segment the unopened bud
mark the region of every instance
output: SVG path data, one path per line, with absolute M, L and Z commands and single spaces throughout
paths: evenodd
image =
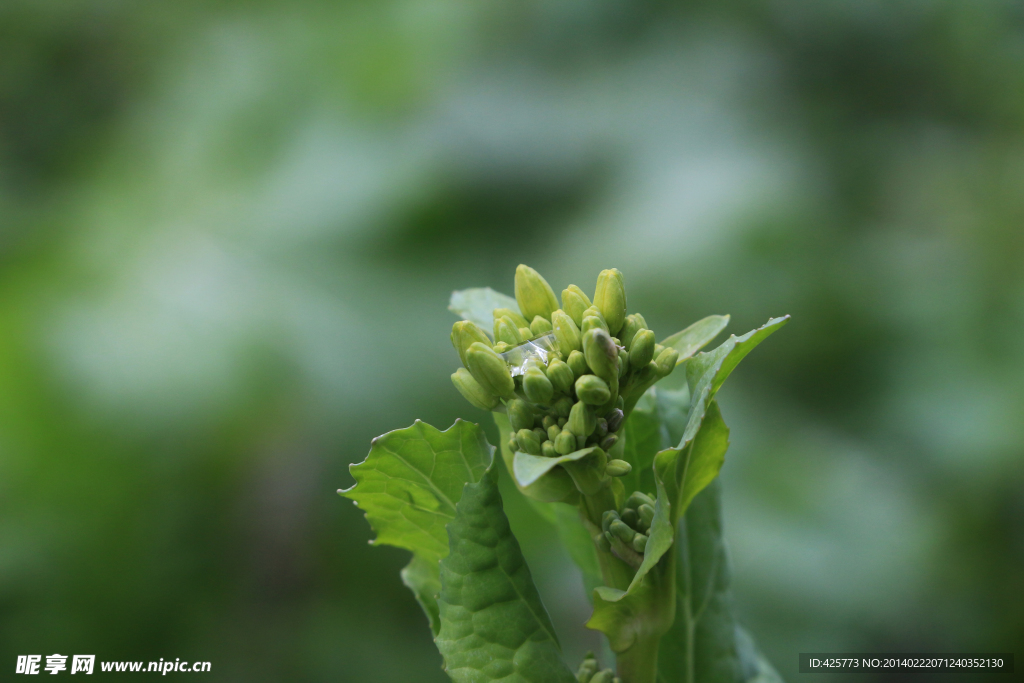
M 506 408 L 511 426 L 513 431 L 517 432 L 522 429 L 532 429 L 534 424 L 535 414 L 532 408 L 524 401 L 520 399 L 514 399 L 507 403 Z
M 534 337 L 538 337 L 552 331 L 552 323 L 548 320 L 540 316 L 536 316 L 531 323 L 529 327 Z
M 611 340 L 610 336 L 603 329 L 591 329 L 583 335 L 583 350 L 588 366 L 593 370 L 594 374 L 609 382 L 616 381 L 618 376 L 618 349 Z
M 558 302 L 552 289 L 546 280 L 535 270 L 522 264 L 517 267 L 515 277 L 515 296 L 521 312 L 528 321 L 539 315 L 550 320 L 552 312 L 558 308 Z
M 465 399 L 478 408 L 485 410 L 491 410 L 498 405 L 500 399 L 475 380 L 470 372 L 464 368 L 458 368 L 456 372 L 451 375 L 452 382 Z
M 569 285 L 569 287 L 562 292 L 562 309 L 571 316 L 571 317 L 578 326 L 582 324 L 583 312 L 592 305 L 590 299 L 580 288 L 575 285 Z
M 547 428 L 546 432 L 549 440 L 554 441 L 558 435 L 561 431 L 561 427 L 556 424 L 552 424 Z
M 611 433 L 617 432 L 621 425 L 624 418 L 624 414 L 622 410 L 617 408 L 609 413 L 607 417 L 607 421 L 608 431 Z
M 629 355 L 623 348 L 619 347 L 618 349 L 619 365 L 619 378 L 622 379 L 629 370 Z
M 544 429 L 548 429 L 552 426 L 557 424 L 557 419 L 553 416 L 549 414 L 545 414 L 542 419 L 542 425 Z
M 626 544 L 630 544 L 637 532 L 620 520 L 611 521 L 609 528 L 610 533 Z
M 557 457 L 558 454 L 554 447 L 553 441 L 549 440 L 545 440 L 541 445 L 541 454 L 545 457 Z
M 574 351 L 568 355 L 567 362 L 576 379 L 590 373 L 590 369 L 586 361 L 584 354 L 580 351 Z
M 495 320 L 494 327 L 494 334 L 496 341 L 503 342 L 511 346 L 519 345 L 525 341 L 521 336 L 518 328 L 512 319 L 507 315 Z
M 492 346 L 496 353 L 502 354 L 508 351 L 514 347 L 506 343 L 507 342 L 499 341 Z
M 556 358 L 549 363 L 547 371 L 547 376 L 556 390 L 564 393 L 568 393 L 572 387 L 574 382 L 574 376 L 572 371 L 564 361 Z
M 536 367 L 530 367 L 523 376 L 523 388 L 527 397 L 531 402 L 544 405 L 549 405 L 553 396 L 553 388 L 552 384 L 543 371 Z
M 618 436 L 614 434 L 609 434 L 603 438 L 600 443 L 600 447 L 606 451 L 611 449 L 615 444 L 618 440 Z
M 547 438 L 546 430 L 539 427 L 536 427 L 532 430 L 535 435 L 540 443 L 543 443 Z
M 645 504 L 654 507 L 655 501 L 649 496 L 640 491 L 635 491 L 630 495 L 625 504 L 625 507 L 636 509 Z
M 510 451 L 514 452 L 518 450 L 518 444 L 517 440 L 514 435 L 513 435 L 507 443 L 508 447 Z
M 593 409 L 589 408 L 582 400 L 574 404 L 567 422 L 567 428 L 577 436 L 589 436 L 594 430 L 596 426 L 596 419 L 594 415 Z
M 601 329 L 607 332 L 608 330 L 605 322 L 599 317 L 590 315 L 584 318 L 581 328 L 581 333 L 585 333 L 592 329 Z
M 632 544 L 633 549 L 638 553 L 643 554 L 645 550 L 648 540 L 648 536 L 638 533 L 634 538 Z
M 466 353 L 468 369 L 479 384 L 492 393 L 503 398 L 509 399 L 514 396 L 515 385 L 506 363 L 491 347 L 480 342 L 473 342 Z
M 577 673 L 576 677 L 577 683 L 592 683 L 592 677 L 598 671 L 599 667 L 598 663 L 592 652 L 588 652 Z
M 525 341 L 532 339 L 534 335 L 529 327 L 520 327 L 518 330 L 519 336 Z
M 654 507 L 645 503 L 638 507 L 638 514 L 640 518 L 640 521 L 644 528 L 649 528 L 653 520 L 655 513 Z
M 592 305 L 584 311 L 583 316 L 584 320 L 587 317 L 593 316 L 599 318 L 602 322 L 603 327 L 607 328 L 607 323 L 602 312 L 596 305 Z
M 566 423 L 567 423 L 567 417 L 559 417 L 557 421 L 557 423 L 560 428 L 564 428 Z M 570 398 L 570 402 L 571 404 L 571 399 Z M 571 409 L 571 405 L 570 406 L 570 411 Z M 556 404 L 557 406 L 557 401 Z
M 654 357 L 655 336 L 653 331 L 646 329 L 638 331 L 633 339 L 629 354 L 631 366 L 635 368 L 644 368 Z
M 555 450 L 562 455 L 568 455 L 576 450 L 576 437 L 572 432 L 566 429 L 563 429 L 554 441 Z
M 620 519 L 618 512 L 614 510 L 606 510 L 602 515 L 602 529 L 607 532 L 611 523 L 616 520 Z
M 596 406 L 602 405 L 610 399 L 611 395 L 611 391 L 608 385 L 604 380 L 597 376 L 588 374 L 581 377 L 575 382 L 575 391 L 580 400 L 585 403 Z
M 619 459 L 614 459 L 609 461 L 606 467 L 605 472 L 608 476 L 617 477 L 625 476 L 631 472 L 632 466 L 626 461 Z
M 606 418 L 598 418 L 594 434 L 596 436 L 600 439 L 604 437 L 608 433 L 608 429 L 607 422 Z
M 559 416 L 559 418 L 568 418 L 573 404 L 574 402 L 570 396 L 562 396 L 557 399 L 551 407 L 555 414 Z
M 595 543 L 602 551 L 606 552 L 610 551 L 611 547 L 610 543 L 604 532 L 603 532 L 594 536 Z
M 460 320 L 453 325 L 451 336 L 451 340 L 454 347 L 457 351 L 463 366 L 467 366 L 466 359 L 466 352 L 471 344 L 475 342 L 480 342 L 490 346 L 491 344 L 490 340 L 482 329 L 472 322 L 464 320 Z
M 590 680 L 589 683 L 614 683 L 614 672 L 610 669 L 606 669 L 596 673 Z
M 495 308 L 492 313 L 495 321 L 502 317 L 508 316 L 507 317 L 511 318 L 517 328 L 529 326 L 529 321 L 518 312 L 508 308 Z
M 618 335 L 624 347 L 630 352 L 632 349 L 632 343 L 637 332 L 644 328 L 640 323 L 640 318 L 639 314 L 629 314 L 625 319 L 623 326 Z
M 541 443 L 536 434 L 531 429 L 521 429 L 516 433 L 516 438 L 520 451 L 533 455 L 541 455 Z
M 594 303 L 601 311 L 611 334 L 617 334 L 623 325 L 626 315 L 626 296 L 622 274 L 618 269 L 612 268 L 603 271 L 599 274 L 595 290 Z
M 636 528 L 639 520 L 638 514 L 636 510 L 626 507 L 621 514 L 621 518 L 625 523 L 631 527 Z
M 663 350 L 657 357 L 655 361 L 657 367 L 657 371 L 660 376 L 666 376 L 672 372 L 676 366 L 679 355 L 679 353 L 675 348 L 669 347 Z
M 576 324 L 570 316 L 564 311 L 560 309 L 552 312 L 552 326 L 559 349 L 564 357 L 569 357 L 573 351 L 578 351 L 581 347 L 581 337 L 580 332 Z

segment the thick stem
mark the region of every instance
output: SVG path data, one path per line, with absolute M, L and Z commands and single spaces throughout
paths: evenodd
M 652 635 L 647 635 L 639 638 L 627 651 L 617 654 L 617 673 L 624 683 L 655 683 L 657 676 L 657 664 L 660 636 Z

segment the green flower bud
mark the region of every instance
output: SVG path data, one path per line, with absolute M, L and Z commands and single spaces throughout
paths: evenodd
M 521 429 L 516 433 L 516 438 L 519 450 L 532 455 L 541 455 L 541 443 L 536 434 L 531 429 Z
M 634 539 L 633 538 L 632 546 L 635 551 L 640 554 L 644 553 L 648 540 L 648 536 L 638 533 Z
M 608 332 L 606 324 L 603 320 L 596 316 L 589 315 L 584 318 L 582 326 L 580 328 L 582 334 L 592 329 L 601 329 Z
M 603 438 L 600 443 L 600 447 L 604 450 L 610 450 L 615 444 L 618 440 L 618 436 L 614 434 L 609 434 Z
M 535 270 L 522 264 L 517 267 L 515 277 L 515 297 L 523 315 L 528 321 L 539 315 L 550 320 L 551 313 L 559 307 L 558 302 L 552 289 L 546 280 Z
M 552 324 L 559 349 L 564 357 L 569 357 L 572 352 L 581 349 L 581 339 L 580 332 L 576 324 L 570 316 L 565 312 L 559 309 L 552 313 Z
M 626 544 L 631 544 L 636 532 L 621 520 L 616 520 L 611 522 L 609 529 L 610 533 Z
M 612 433 L 617 432 L 624 418 L 624 412 L 620 409 L 615 409 L 608 414 L 607 421 L 608 431 Z
M 585 655 L 584 660 L 578 670 L 576 677 L 577 683 L 591 683 L 591 678 L 598 671 L 599 667 L 593 652 L 589 652 Z
M 556 424 L 552 424 L 547 428 L 546 432 L 549 440 L 554 441 L 561 432 L 561 428 Z
M 518 330 L 519 335 L 523 340 L 524 342 L 533 338 L 534 335 L 529 327 L 520 327 Z
M 583 401 L 575 403 L 570 413 L 567 423 L 567 427 L 574 435 L 588 437 L 593 432 L 596 427 L 596 418 L 592 409 L 587 406 Z
M 657 371 L 660 376 L 667 376 L 675 369 L 679 354 L 676 348 L 668 347 L 658 355 L 655 361 L 657 367 Z
M 473 342 L 467 351 L 467 367 L 479 384 L 492 393 L 509 400 L 514 397 L 515 384 L 505 362 L 491 347 L 480 342 Z
M 557 421 L 557 423 L 560 428 L 564 428 L 567 422 L 567 417 L 559 417 Z M 570 398 L 570 402 L 571 404 L 571 400 Z M 571 405 L 570 408 L 571 410 Z
M 553 441 L 549 440 L 545 440 L 541 446 L 541 454 L 545 457 L 557 457 L 558 454 L 554 446 Z
M 568 418 L 574 401 L 568 396 L 562 396 L 554 402 L 554 403 L 551 407 L 555 414 L 562 418 Z M 561 420 L 559 420 L 559 421 L 561 425 Z
M 625 523 L 631 527 L 636 528 L 639 520 L 639 517 L 637 511 L 631 508 L 625 508 L 621 514 L 621 518 Z
M 599 274 L 595 290 L 594 303 L 601 311 L 611 334 L 617 334 L 622 327 L 626 316 L 626 297 L 623 278 L 621 272 L 614 268 L 605 270 Z
M 538 337 L 553 330 L 552 322 L 540 316 L 536 316 L 531 323 L 529 327 L 534 337 Z
M 562 292 L 562 309 L 571 316 L 577 326 L 582 325 L 583 312 L 592 305 L 590 299 L 580 288 L 575 285 L 569 285 L 569 287 Z
M 542 419 L 542 425 L 544 429 L 548 429 L 552 426 L 557 424 L 557 421 L 555 417 L 549 414 L 545 414 Z
M 493 316 L 495 321 L 502 317 L 508 316 L 507 317 L 511 318 L 517 328 L 525 327 L 529 327 L 529 321 L 518 312 L 508 308 L 497 308 L 493 310 Z
M 501 354 L 507 352 L 514 347 L 502 341 L 498 341 L 498 342 L 494 344 L 493 348 L 495 352 Z
M 614 683 L 614 672 L 610 669 L 606 669 L 601 671 L 600 671 L 593 676 L 588 683 Z
M 590 316 L 594 316 L 598 318 L 602 321 L 602 326 L 607 328 L 607 323 L 601 310 L 597 306 L 593 305 L 584 311 L 583 316 L 584 319 Z
M 574 434 L 570 431 L 564 428 L 558 435 L 554 442 L 555 450 L 562 455 L 568 455 L 576 450 L 576 439 Z
M 543 443 L 548 438 L 545 430 L 539 427 L 532 428 L 532 430 L 535 435 L 540 443 Z
M 524 340 L 521 336 L 518 328 L 510 317 L 504 316 L 495 320 L 494 327 L 494 334 L 496 341 L 503 342 L 511 346 L 515 346 L 521 344 Z
M 604 380 L 594 375 L 584 375 L 575 382 L 575 390 L 577 395 L 582 402 L 595 406 L 602 405 L 610 399 L 611 393 L 609 386 Z
M 625 476 L 631 472 L 632 466 L 626 461 L 618 459 L 614 459 L 609 461 L 605 471 L 608 476 L 617 477 Z
M 618 332 L 621 340 L 622 344 L 628 351 L 632 351 L 632 343 L 637 332 L 645 327 L 639 322 L 642 318 L 637 313 L 626 316 L 622 329 Z
M 602 513 L 602 529 L 608 532 L 611 522 L 620 519 L 618 511 L 612 510 L 608 510 Z
M 605 533 L 594 535 L 595 543 L 602 551 L 606 552 L 610 552 L 611 546 L 609 541 L 605 534 Z
M 544 405 L 549 405 L 552 399 L 554 390 L 552 384 L 543 371 L 536 367 L 532 367 L 528 369 L 523 377 L 523 388 L 527 397 L 531 402 Z
M 475 407 L 485 410 L 491 410 L 499 404 L 499 398 L 486 389 L 477 382 L 469 371 L 464 368 L 459 368 L 451 377 L 453 383 L 463 397 Z
M 580 351 L 574 351 L 568 355 L 567 362 L 576 379 L 590 373 L 590 369 L 586 361 L 584 354 Z
M 623 348 L 619 347 L 618 349 L 619 363 L 619 378 L 621 379 L 629 370 L 629 357 L 627 352 Z
M 660 344 L 655 344 L 654 353 L 654 358 L 656 358 L 663 352 L 666 347 L 662 345 L 659 343 Z
M 648 329 L 644 329 L 636 332 L 629 351 L 630 365 L 635 368 L 643 368 L 654 358 L 654 347 L 656 342 L 654 332 Z
M 596 428 L 594 434 L 596 436 L 600 439 L 604 437 L 608 432 L 608 427 L 606 418 L 599 418 L 597 421 Z
M 514 435 L 513 435 L 508 442 L 508 447 L 510 451 L 514 452 L 518 450 L 518 444 L 517 440 Z
M 454 347 L 457 351 L 463 366 L 466 366 L 466 352 L 471 344 L 475 342 L 480 342 L 490 346 L 491 343 L 485 332 L 472 322 L 464 320 L 460 320 L 453 325 L 451 336 L 451 340 Z
M 655 511 L 654 506 L 644 503 L 639 506 L 638 512 L 642 526 L 646 529 L 650 527 L 654 517 Z
M 653 510 L 655 502 L 652 498 L 640 491 L 635 491 L 630 495 L 625 504 L 625 507 L 636 509 L 645 504 L 651 506 Z
M 547 376 L 556 390 L 563 393 L 568 393 L 574 384 L 574 374 L 568 365 L 563 361 L 556 358 L 549 363 L 547 371 Z
M 588 366 L 593 370 L 594 374 L 608 382 L 618 379 L 618 358 L 617 347 L 613 344 L 609 335 L 603 329 L 592 329 L 583 334 L 583 351 Z

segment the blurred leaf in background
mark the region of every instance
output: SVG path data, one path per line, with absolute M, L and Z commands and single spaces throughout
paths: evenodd
M 452 289 L 485 285 L 509 293 L 515 265 L 528 261 L 560 288 L 613 265 L 625 273 L 631 300 L 655 329 L 671 332 L 711 313 L 730 313 L 732 330 L 751 329 L 771 315 L 793 314 L 786 342 L 766 348 L 719 398 L 733 431 L 722 494 L 741 615 L 783 675 L 793 679 L 798 651 L 1005 651 L 1024 638 L 1024 344 L 1024 10 L 1015 3 L 761 1 L 660 3 L 567 0 L 483 5 L 445 2 L 15 2 L 0 7 L 0 660 L 31 652 L 95 652 L 100 659 L 202 658 L 231 681 L 444 680 L 426 621 L 397 576 L 407 552 L 366 547 L 370 532 L 355 509 L 335 497 L 374 436 L 419 418 L 445 428 L 459 416 L 478 422 L 447 379 L 458 360 L 448 343 Z M 597 644 L 579 628 L 589 613 L 583 586 L 547 525 L 510 494 L 507 510 L 570 661 Z

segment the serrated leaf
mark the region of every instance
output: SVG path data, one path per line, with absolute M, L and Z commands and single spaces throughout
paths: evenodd
M 493 468 L 477 483 L 468 485 L 458 505 L 456 517 L 448 526 L 450 553 L 441 562 L 441 590 L 439 598 L 441 629 L 435 641 L 444 659 L 446 672 L 457 683 L 486 683 L 493 680 L 508 683 L 575 683 L 575 677 L 561 660 L 558 642 L 552 625 L 503 510 Z
M 496 291 L 488 287 L 454 291 L 450 297 L 449 310 L 464 319 L 475 323 L 488 333 L 492 330 L 494 321 L 493 312 L 494 308 L 506 308 L 519 313 L 518 304 L 514 298 Z
M 453 519 L 465 484 L 479 481 L 492 460 L 493 450 L 479 425 L 460 420 L 443 432 L 419 420 L 410 427 L 386 433 L 372 441 L 371 449 L 365 461 L 349 466 L 356 484 L 341 493 L 355 502 L 366 514 L 366 518 L 378 536 L 372 543 L 394 546 L 412 551 L 415 556 L 402 573 L 402 578 L 421 604 L 436 635 L 438 629 L 436 596 L 439 585 L 438 563 L 448 552 L 447 524 Z
M 565 463 L 576 462 L 592 455 L 596 448 L 592 446 L 568 454 L 554 457 L 535 456 L 519 451 L 514 454 L 512 473 L 517 483 L 522 487 L 529 487 L 539 480 L 556 467 Z
M 660 342 L 663 346 L 675 348 L 679 353 L 677 364 L 684 362 L 709 343 L 729 324 L 730 315 L 712 315 L 695 322 L 683 330 L 672 335 Z

